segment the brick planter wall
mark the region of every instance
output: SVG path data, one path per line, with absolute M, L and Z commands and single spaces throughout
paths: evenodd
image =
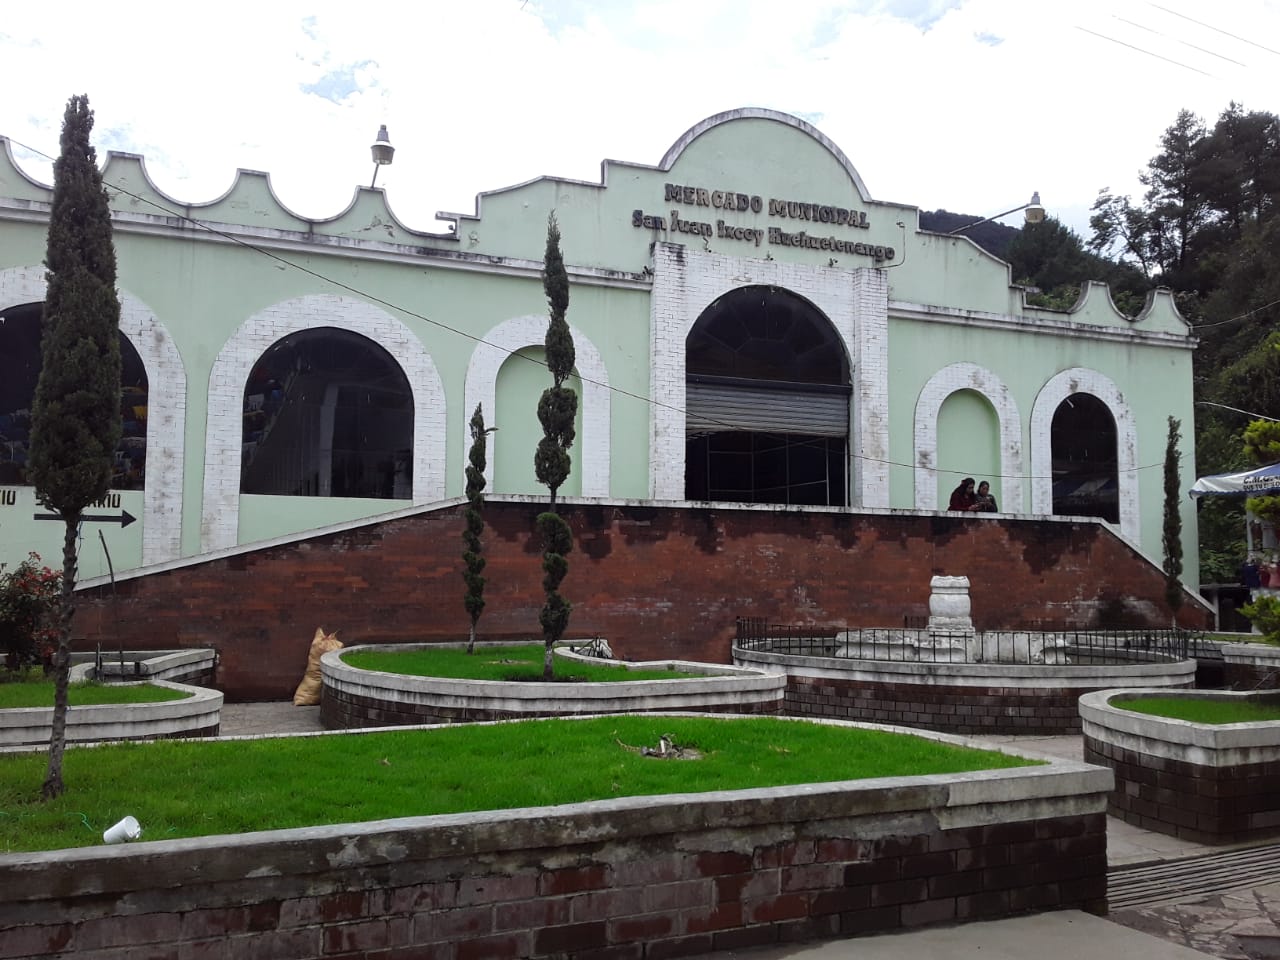
M 1224 664 L 1223 670 L 1225 686 L 1234 690 L 1275 689 L 1280 686 L 1280 647 L 1255 642 L 1251 643 L 1225 643 L 1221 645 Z
M 1085 761 L 1112 769 L 1117 783 L 1108 800 L 1108 813 L 1142 828 L 1204 844 L 1226 844 L 1280 836 L 1280 722 L 1224 725 L 1198 724 L 1135 713 L 1110 706 L 1107 701 L 1119 695 L 1155 695 L 1149 690 L 1112 690 L 1083 697 L 1080 706 L 1084 727 Z M 1184 694 L 1188 696 L 1241 697 L 1250 695 L 1217 691 Z
M 574 604 L 570 637 L 607 636 L 616 654 L 629 659 L 687 659 L 727 664 L 737 615 L 765 616 L 772 622 L 841 626 L 900 626 L 905 615 L 927 615 L 930 576 L 946 573 L 970 576 L 974 624 L 980 629 L 1012 628 L 1029 623 L 1168 626 L 1163 573 L 1102 524 L 1046 519 L 986 519 L 910 512 L 764 507 L 721 508 L 629 502 L 568 502 L 560 507 L 576 538 L 562 592 Z M 461 503 L 452 503 L 261 546 L 243 548 L 117 577 L 117 600 L 102 580 L 83 584 L 75 628 L 78 645 L 139 648 L 212 647 L 220 652 L 219 680 L 229 699 L 288 699 L 301 676 L 315 627 L 338 631 L 345 644 L 465 639 L 469 622 L 461 601 Z M 494 497 L 485 502 L 486 608 L 479 627 L 482 640 L 537 638 L 543 597 L 535 518 L 545 504 L 532 498 Z M 1208 610 L 1189 595 L 1180 615 L 1186 625 L 1206 625 Z
M 1172 689 L 1193 687 L 1197 662 L 1116 664 L 1109 666 L 1077 666 L 894 662 L 772 653 L 735 647 L 733 660 L 740 665 L 782 670 L 788 674 L 784 712 L 789 715 L 896 724 L 968 735 L 1001 734 L 1054 735 L 1077 733 L 1081 730 L 1078 697 L 1091 691 L 1136 683 Z
M 586 805 L 446 816 L 45 853 L 0 855 L 0 957 L 60 955 L 92 960 L 153 956 L 406 958 L 429 956 L 438 960 L 670 957 L 819 937 L 846 936 L 1049 909 L 1106 910 L 1105 795 L 1112 783 L 1109 771 L 1061 762 L 1054 765 L 960 775 L 708 794 L 601 801 Z
M 677 671 L 708 674 L 704 676 L 651 680 L 602 682 L 480 681 L 399 675 L 354 668 L 343 659 L 345 649 L 326 653 L 322 660 L 321 722 L 330 729 L 583 715 L 611 712 L 630 713 L 669 711 L 762 715 L 781 714 L 786 680 L 782 675 L 732 667 L 673 661 L 639 662 L 623 666 L 636 669 L 662 669 L 669 665 Z M 557 653 L 557 672 L 572 672 L 574 661 L 589 662 L 571 653 Z M 501 656 L 502 645 L 476 645 L 476 656 Z M 394 650 L 398 648 L 372 646 L 357 649 Z

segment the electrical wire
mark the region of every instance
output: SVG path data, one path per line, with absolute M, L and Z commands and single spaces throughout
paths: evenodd
M 1146 49 L 1076 24 L 1076 29 L 1094 36 L 1133 50 L 1213 79 L 1217 79 L 1214 75 L 1185 63 L 1162 55 Z
M 268 250 L 184 213 L 132 192 L 118 184 L 103 184 L 107 188 L 153 207 L 170 217 L 183 221 L 265 257 L 364 299 L 409 316 L 480 345 L 484 345 L 506 355 L 542 366 L 540 361 L 497 345 L 480 337 L 431 318 Z M 640 395 L 609 383 L 602 383 L 579 374 L 579 380 L 623 396 L 688 417 L 686 409 L 664 401 Z M 915 470 L 915 464 L 867 456 L 849 450 L 849 458 L 862 462 Z M 55 158 L 23 142 L 9 138 L 10 142 L 36 155 L 51 161 Z M 1019 476 L 998 475 L 1002 481 L 1043 480 L 1053 477 L 1027 474 Z M 983 472 L 934 468 L 936 473 L 963 476 Z M 1164 466 L 1162 462 L 1130 468 L 1118 472 L 1135 473 Z M 708 418 L 713 423 L 728 427 L 733 424 Z

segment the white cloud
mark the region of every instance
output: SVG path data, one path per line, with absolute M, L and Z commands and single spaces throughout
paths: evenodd
M 230 186 L 237 166 L 267 170 L 281 199 L 305 217 L 334 216 L 373 172 L 367 147 L 384 122 L 397 148 L 396 163 L 378 174 L 395 212 L 411 227 L 430 230 L 435 210 L 469 211 L 476 193 L 544 174 L 596 180 L 603 157 L 655 164 L 675 138 L 703 117 L 740 105 L 767 106 L 810 118 L 848 154 L 875 197 L 977 214 L 1013 207 L 1039 189 L 1049 210 L 1085 234 L 1088 207 L 1100 187 L 1137 192 L 1136 174 L 1157 150 L 1159 136 L 1184 106 L 1212 121 L 1233 98 L 1249 109 L 1280 111 L 1280 57 L 1246 41 L 1280 35 L 1280 10 L 1273 0 L 1240 0 L 1227 11 L 1178 0 L 1084 0 L 1071 4 L 976 0 L 833 3 L 820 0 L 661 0 L 603 3 L 584 0 L 473 0 L 419 4 L 228 0 L 192 16 L 190 6 L 143 2 L 109 8 L 85 2 L 7 7 L 0 48 L 11 83 L 0 106 L 0 133 L 55 154 L 63 103 L 73 93 L 88 92 L 97 115 L 99 147 L 142 153 L 158 186 L 181 201 L 211 200 Z M 47 182 L 48 166 L 19 151 L 25 169 Z

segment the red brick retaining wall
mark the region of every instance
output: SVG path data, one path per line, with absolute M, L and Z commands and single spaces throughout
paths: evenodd
M 366 697 L 335 689 L 329 683 L 322 687 L 320 719 L 326 729 L 350 729 L 381 726 L 506 720 L 527 718 L 532 714 L 527 710 L 507 710 L 462 706 L 451 707 L 438 704 L 406 703 L 378 697 Z M 767 702 L 749 702 L 702 706 L 682 706 L 682 712 L 723 713 L 738 715 L 776 715 L 782 712 L 781 703 L 775 699 Z M 538 716 L 571 716 L 582 711 L 536 711 Z M 628 712 L 648 712 L 629 705 Z M 653 711 L 667 711 L 670 707 L 659 705 Z M 612 709 L 606 704 L 603 708 Z
M 1055 688 L 973 687 L 914 684 L 871 683 L 790 675 L 785 698 L 785 712 L 791 715 L 898 724 L 967 735 L 1000 734 L 1055 735 L 1078 733 L 1082 727 L 1077 707 L 1079 695 L 1098 688 Z
M 1142 828 L 1205 844 L 1226 844 L 1280 836 L 1280 762 L 1273 761 L 1227 766 L 1202 765 L 1126 749 L 1112 743 L 1085 736 L 1085 762 L 1110 767 L 1116 775 L 1116 787 L 1108 799 L 1108 813 Z
M 894 511 L 873 513 L 802 511 L 792 508 L 726 509 L 618 503 L 561 505 L 576 538 L 562 592 L 574 605 L 569 636 L 605 635 L 617 655 L 632 659 L 678 658 L 727 663 L 737 615 L 756 615 L 774 622 L 840 627 L 900 626 L 905 615 L 926 616 L 931 575 L 958 574 L 970 577 L 974 625 L 979 629 L 1015 628 L 1030 623 L 1168 626 L 1163 573 L 1102 525 L 1049 520 L 997 520 Z M 84 588 L 75 627 L 78 647 L 126 645 L 133 649 L 208 646 L 220 651 L 220 680 L 229 699 L 287 699 L 301 677 L 310 640 L 319 625 L 349 643 L 463 640 L 470 622 L 463 608 L 461 506 L 453 505 L 258 549 L 241 548 L 207 560 L 180 563 L 118 580 L 116 599 L 105 582 Z M 535 518 L 542 504 L 494 499 L 485 506 L 486 607 L 478 628 L 482 639 L 536 638 L 543 595 Z M 1188 601 L 1181 610 L 1183 623 L 1204 626 L 1209 616 L 1202 606 Z
M 528 958 L 637 960 L 883 931 L 1050 909 L 1106 910 L 1106 841 L 1103 799 L 1111 774 L 1077 764 L 935 778 L 904 778 L 889 789 L 844 784 L 710 794 L 697 798 L 639 798 L 541 810 L 507 811 L 27 855 L 0 855 L 0 958 L 56 955 L 91 960 L 156 957 L 256 957 L 469 960 Z

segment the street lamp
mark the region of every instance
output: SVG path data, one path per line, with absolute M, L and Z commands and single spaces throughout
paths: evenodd
M 382 165 L 391 165 L 395 150 L 390 141 L 386 125 L 382 124 L 371 147 L 371 151 L 374 169 L 370 186 L 371 190 L 376 183 L 377 176 L 379 169 Z
M 992 216 L 980 219 L 948 232 L 945 236 L 953 236 L 978 225 L 995 220 L 1016 212 L 1025 210 L 1024 220 L 1026 224 L 1034 224 L 1043 222 L 1045 218 L 1045 210 L 1041 203 L 1040 196 L 1037 190 L 1032 196 L 1030 202 Z

